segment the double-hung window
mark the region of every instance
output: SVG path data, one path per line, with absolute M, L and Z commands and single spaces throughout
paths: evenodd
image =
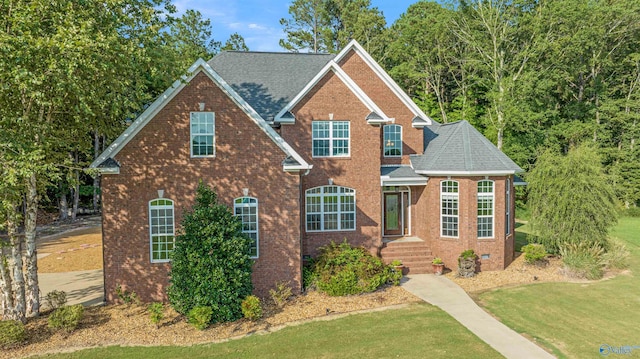
M 215 117 L 213 112 L 191 112 L 190 125 L 191 157 L 213 157 L 215 154 Z
M 441 203 L 441 236 L 446 237 L 458 237 L 459 223 L 459 184 L 457 181 L 447 180 L 441 182 L 441 191 L 440 195 Z
M 306 192 L 306 228 L 308 232 L 327 231 L 338 231 L 355 230 L 355 217 L 356 213 L 355 190 L 350 188 L 338 186 L 322 186 L 309 189 Z
M 350 121 L 312 121 L 312 151 L 313 157 L 348 157 L 350 154 Z
M 170 260 L 170 254 L 174 248 L 174 236 L 175 232 L 174 225 L 174 204 L 172 200 L 159 198 L 149 202 L 150 240 L 150 250 L 151 262 L 166 262 Z
M 493 238 L 494 216 L 494 182 L 490 180 L 485 180 L 477 182 L 477 238 Z
M 402 126 L 394 124 L 390 125 L 385 125 L 383 128 L 383 137 L 384 157 L 400 157 L 402 154 Z
M 251 197 L 241 197 L 234 200 L 234 213 L 240 220 L 242 224 L 242 232 L 246 234 L 251 238 L 252 242 L 250 246 L 250 258 L 257 258 L 259 253 L 258 248 L 259 239 L 258 220 L 258 199 Z

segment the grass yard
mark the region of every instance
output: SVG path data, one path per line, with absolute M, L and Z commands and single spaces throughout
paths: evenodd
M 300 326 L 291 327 L 266 335 L 256 335 L 223 343 L 185 347 L 111 347 L 87 350 L 71 353 L 46 356 L 48 358 L 101 358 L 136 359 L 151 358 L 155 359 L 170 358 L 347 358 L 355 357 L 368 358 L 438 358 L 502 358 L 499 354 L 444 312 L 435 307 L 425 304 L 415 304 L 406 308 L 372 313 L 353 315 L 335 320 L 308 323 Z
M 483 306 L 507 325 L 519 332 L 534 338 L 562 358 L 591 358 L 602 357 L 599 352 L 600 346 L 604 344 L 615 347 L 624 346 L 638 346 L 629 357 L 640 357 L 640 335 L 638 335 L 638 325 L 640 316 L 640 218 L 621 218 L 619 224 L 612 230 L 612 236 L 624 241 L 631 253 L 630 264 L 631 274 L 621 274 L 612 279 L 586 283 L 543 283 L 496 290 L 482 294 L 479 298 Z

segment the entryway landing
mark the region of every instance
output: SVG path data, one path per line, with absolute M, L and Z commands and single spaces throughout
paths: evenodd
M 424 242 L 424 240 L 418 237 L 414 236 L 407 236 L 403 237 L 384 237 L 383 239 L 383 243 L 399 243 L 418 242 Z

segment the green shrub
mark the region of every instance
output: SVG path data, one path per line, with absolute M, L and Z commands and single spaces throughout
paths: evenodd
M 290 286 L 290 282 L 277 282 L 275 289 L 269 289 L 269 293 L 273 301 L 277 308 L 281 308 L 285 305 L 287 301 L 292 295 L 292 290 Z
M 525 261 L 530 264 L 534 264 L 535 263 L 543 260 L 546 256 L 546 251 L 544 245 L 535 243 L 531 243 L 522 247 L 521 249 L 524 254 Z
M 164 307 L 162 303 L 156 302 L 155 303 L 151 303 L 148 308 L 150 314 L 150 318 L 152 322 L 156 325 L 156 328 L 159 328 L 160 323 L 164 317 Z
M 312 288 L 316 286 L 317 276 L 315 269 L 315 261 L 309 260 L 304 264 L 302 273 L 303 277 L 303 286 L 305 290 Z
M 234 321 L 243 317 L 241 303 L 253 290 L 251 279 L 253 261 L 250 257 L 251 238 L 242 233 L 240 220 L 234 216 L 228 206 L 218 203 L 215 192 L 200 183 L 197 190 L 196 202 L 191 210 L 185 212 L 181 224 L 184 233 L 176 237 L 173 255 L 168 292 L 169 301 L 174 309 L 181 314 L 187 314 L 192 308 L 205 306 L 213 309 L 212 322 Z
M 131 291 L 123 290 L 121 285 L 116 286 L 116 294 L 118 298 L 119 298 L 121 302 L 127 305 L 135 304 L 136 305 L 140 305 L 141 303 L 139 297 L 135 291 Z
M 333 242 L 328 245 L 321 248 L 321 253 L 315 265 L 315 270 L 317 277 L 317 284 L 319 289 L 332 296 L 350 295 L 374 291 L 382 285 L 388 282 L 394 281 L 394 272 L 390 267 L 386 265 L 378 258 L 372 256 L 366 249 L 359 247 L 352 247 L 346 241 L 338 245 Z
M 603 255 L 603 259 L 606 264 L 606 268 L 619 269 L 625 269 L 629 267 L 629 261 L 630 253 L 624 244 L 616 240 L 612 240 L 609 247 L 608 251 Z
M 191 309 L 188 313 L 188 322 L 198 329 L 202 330 L 206 329 L 211 321 L 212 316 L 213 312 L 212 308 L 207 306 L 198 306 Z
M 560 247 L 560 253 L 566 269 L 569 275 L 580 278 L 592 279 L 601 279 L 604 273 L 605 263 L 603 256 L 605 252 L 604 248 L 597 244 L 581 242 L 583 243 L 572 243 L 566 244 Z
M 24 324 L 19 321 L 7 320 L 2 320 L 0 323 L 0 348 L 8 349 L 19 345 L 26 340 L 26 330 Z
M 244 317 L 250 320 L 256 320 L 261 318 L 263 314 L 262 309 L 259 298 L 253 295 L 250 295 L 245 298 L 241 305 L 242 306 L 242 310 Z
M 57 309 L 49 316 L 48 320 L 48 324 L 49 328 L 56 330 L 62 330 L 69 333 L 75 330 L 78 326 L 83 316 L 84 312 L 84 307 L 80 304 L 70 306 L 64 306 Z
M 54 310 L 59 308 L 63 306 L 67 303 L 67 299 L 66 292 L 62 291 L 55 290 L 46 294 L 45 298 L 45 302 L 46 304 L 49 308 Z
M 401 280 L 403 276 L 403 274 L 401 270 L 397 270 L 395 267 L 391 266 L 388 282 L 389 283 L 395 286 L 399 285 Z
M 621 213 L 625 216 L 632 217 L 640 217 L 640 207 L 631 207 L 625 210 Z

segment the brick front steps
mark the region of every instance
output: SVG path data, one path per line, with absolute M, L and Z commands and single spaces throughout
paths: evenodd
M 383 246 L 380 252 L 381 257 L 386 264 L 396 259 L 401 260 L 405 268 L 404 274 L 416 274 L 433 273 L 431 263 L 433 259 L 432 253 L 426 242 L 416 237 L 405 237 L 394 240 L 384 240 Z

